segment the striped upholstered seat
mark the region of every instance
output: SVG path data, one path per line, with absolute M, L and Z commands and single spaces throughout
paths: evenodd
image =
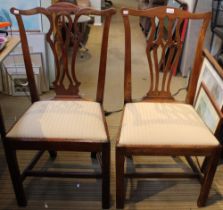
M 119 144 L 122 145 L 189 145 L 201 146 L 209 145 L 220 145 L 216 138 L 212 134 L 191 105 L 176 103 L 151 103 L 142 102 L 138 103 L 128 103 L 125 108 Z
M 7 137 L 20 138 L 53 138 L 86 140 L 103 141 L 107 141 L 107 138 L 104 125 L 103 120 L 100 104 L 95 102 L 79 101 L 52 101 L 43 101 L 35 102 L 19 120 L 10 131 L 7 135 Z

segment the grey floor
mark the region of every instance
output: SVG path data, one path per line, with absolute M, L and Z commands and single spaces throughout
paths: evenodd
M 62 209 L 101 209 L 100 194 L 101 183 L 96 180 L 86 180 L 34 178 L 28 178 L 24 183 L 29 205 L 25 209 Z M 126 204 L 125 209 L 136 209 L 140 210 L 147 209 L 153 209 L 184 210 L 197 209 L 196 202 L 199 192 L 200 186 L 198 181 L 187 179 L 179 180 L 138 179 L 127 181 L 127 185 Z M 114 111 L 122 109 L 123 105 L 124 47 L 124 31 L 121 17 L 118 10 L 117 15 L 113 18 L 111 28 L 109 42 L 108 64 L 106 80 L 106 85 L 104 103 L 104 109 L 107 111 Z M 145 44 L 143 35 L 138 24 L 138 19 L 134 19 L 133 22 L 133 53 L 133 95 L 134 99 L 139 99 L 145 94 L 148 87 L 148 79 L 147 62 L 144 53 Z M 93 30 L 93 35 L 89 39 L 88 46 L 90 50 L 91 58 L 84 61 L 79 60 L 78 65 L 78 78 L 82 81 L 81 94 L 87 98 L 94 98 L 94 93 L 96 86 L 96 80 L 95 71 L 98 58 L 96 51 L 100 43 L 98 33 L 101 29 L 97 27 Z M 59 152 L 58 156 L 55 162 L 51 162 L 46 153 L 38 163 L 37 168 L 46 169 L 52 166 L 56 168 L 70 168 L 74 169 L 78 166 L 85 170 L 91 166 L 91 160 L 89 154 Z M 2 145 L 0 145 L 0 209 L 5 210 L 23 209 L 17 207 L 3 151 Z M 0 101 L 3 111 L 6 127 L 9 128 L 12 124 L 27 108 L 30 104 L 29 98 L 25 97 L 16 97 L 0 94 Z M 155 157 L 146 158 L 144 157 L 138 157 L 133 160 L 139 169 L 142 167 L 152 167 L 152 170 L 156 170 L 165 169 L 165 163 L 169 166 L 171 171 L 176 171 L 189 170 L 183 158 Z M 121 112 L 110 115 L 106 119 L 108 124 L 112 147 L 111 160 L 111 209 L 115 209 L 115 162 L 114 151 L 116 138 L 120 122 Z M 217 172 L 207 205 L 204 209 L 214 210 L 223 209 L 223 186 L 222 175 L 223 169 L 220 163 Z M 18 155 L 21 168 L 30 160 L 34 152 L 30 151 L 19 151 Z M 113 0 L 114 6 L 118 9 L 123 6 L 127 6 L 136 7 L 138 3 L 134 0 Z M 174 78 L 172 90 L 174 94 L 178 89 L 186 86 L 187 80 L 179 76 Z M 52 91 L 41 95 L 42 100 L 53 96 Z M 185 95 L 185 91 L 181 91 L 177 96 L 180 101 L 184 100 Z M 94 169 L 97 169 L 96 163 L 93 163 Z M 131 170 L 131 163 L 126 164 Z

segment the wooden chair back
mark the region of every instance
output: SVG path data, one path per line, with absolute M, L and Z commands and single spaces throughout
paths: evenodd
M 56 97 L 64 97 L 81 98 L 79 91 L 80 83 L 77 78 L 75 66 L 78 50 L 83 37 L 83 33 L 78 26 L 78 21 L 81 16 L 95 15 L 104 17 L 104 25 L 101 43 L 101 50 L 99 66 L 98 80 L 96 101 L 102 103 L 104 92 L 105 76 L 107 57 L 108 37 L 111 18 L 115 13 L 115 9 L 109 9 L 101 11 L 90 8 L 82 8 L 67 2 L 58 2 L 47 8 L 36 8 L 28 10 L 19 10 L 15 8 L 11 8 L 11 13 L 14 14 L 18 22 L 24 59 L 31 95 L 32 102 L 38 101 L 39 99 L 35 82 L 30 54 L 23 20 L 22 16 L 27 16 L 39 14 L 46 16 L 50 24 L 49 30 L 46 34 L 46 40 L 52 50 L 55 63 L 55 80 L 53 84 L 56 93 Z M 69 54 L 69 49 L 72 44 L 72 52 Z
M 121 11 L 124 20 L 125 36 L 125 79 L 124 83 L 125 95 L 125 103 L 132 101 L 131 86 L 131 32 L 129 16 L 149 17 L 151 29 L 146 40 L 146 53 L 148 61 L 150 84 L 149 91 L 143 99 L 144 100 L 158 99 L 159 101 L 174 100 L 170 90 L 173 72 L 179 62 L 182 51 L 183 44 L 181 39 L 180 32 L 182 28 L 184 20 L 190 19 L 195 20 L 202 20 L 202 25 L 199 36 L 194 64 L 193 75 L 192 73 L 188 93 L 188 102 L 192 104 L 195 91 L 194 87 L 198 77 L 202 54 L 202 48 L 205 35 L 211 15 L 211 13 L 206 13 L 194 14 L 180 9 L 162 6 L 163 7 L 159 7 L 143 10 L 124 8 Z M 167 27 L 167 36 L 164 32 Z M 162 76 L 159 72 L 163 72 Z

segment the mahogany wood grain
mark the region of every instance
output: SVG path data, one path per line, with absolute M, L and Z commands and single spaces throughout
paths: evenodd
M 202 183 L 199 197 L 197 201 L 197 203 L 198 207 L 202 207 L 205 206 L 207 198 L 208 198 L 210 188 L 212 184 L 217 167 L 219 161 L 219 157 L 220 155 L 221 149 L 217 148 L 214 151 L 213 149 L 212 155 L 209 157 L 207 165 L 207 170 L 205 170 L 203 183 Z
M 130 16 L 145 17 L 149 17 L 151 27 L 146 42 L 146 47 L 145 51 L 147 56 L 150 82 L 150 86 L 146 95 L 142 100 L 144 102 L 151 102 L 155 103 L 170 102 L 179 103 L 172 98 L 171 89 L 171 83 L 174 69 L 179 61 L 182 50 L 182 42 L 180 38 L 180 29 L 184 20 L 200 20 L 202 24 L 198 35 L 199 39 L 197 47 L 193 70 L 189 84 L 187 99 L 187 103 L 193 104 L 197 81 L 199 76 L 200 68 L 202 61 L 202 51 L 205 34 L 212 13 L 202 13 L 196 14 L 175 8 L 165 7 L 151 8 L 153 9 L 140 10 L 128 8 L 121 9 L 121 13 L 123 17 L 125 32 L 125 55 L 124 97 L 125 103 L 133 102 L 132 97 L 132 93 L 131 54 L 133 50 L 131 46 L 131 37 Z M 116 145 L 116 208 L 124 208 L 125 194 L 125 188 L 124 183 L 126 178 L 197 178 L 201 184 L 200 194 L 197 201 L 198 206 L 204 206 L 206 202 L 217 166 L 221 149 L 220 144 L 216 146 L 194 145 L 180 145 L 168 144 L 138 145 L 136 139 L 134 144 L 129 145 L 127 144 L 123 145 L 119 143 L 120 135 L 122 127 L 121 126 Z M 130 172 L 124 167 L 125 163 L 125 157 L 131 157 L 133 156 L 185 156 L 188 163 L 192 170 L 191 172 L 179 173 L 165 173 L 135 172 L 137 171 Z M 201 170 L 196 165 L 190 156 L 205 156 L 205 162 Z M 164 22 L 165 18 L 169 19 L 167 27 L 168 31 L 167 36 L 164 36 Z M 124 109 L 122 119 L 125 113 L 125 107 Z M 161 53 L 157 53 L 159 49 Z M 148 134 L 148 142 L 150 137 Z M 156 23 L 159 19 L 159 24 Z M 163 75 L 161 76 L 161 71 Z M 166 55 L 167 50 L 168 54 Z
M 200 31 L 199 40 L 197 47 L 197 51 L 195 59 L 194 70 L 192 75 L 188 92 L 188 98 L 194 94 L 195 90 L 194 91 L 195 82 L 198 78 L 199 71 L 198 70 L 198 65 L 200 65 L 200 60 L 204 38 L 211 15 L 211 13 L 194 14 L 174 8 L 168 8 L 171 12 L 167 12 L 167 7 L 160 7 L 144 10 L 139 10 L 128 8 L 123 8 L 121 11 L 123 18 L 125 29 L 125 80 L 124 84 L 125 90 L 125 102 L 131 101 L 131 32 L 129 20 L 129 16 L 133 16 L 150 17 L 151 29 L 147 38 L 146 51 L 149 66 L 150 84 L 149 90 L 144 99 L 160 98 L 166 100 L 173 100 L 170 90 L 173 71 L 178 63 L 182 52 L 182 42 L 180 36 L 180 30 L 185 19 L 198 20 L 203 21 L 203 26 Z M 164 35 L 164 23 L 165 19 L 168 19 L 168 34 L 166 39 Z M 161 49 L 161 57 L 158 56 L 158 49 Z M 160 72 L 163 72 L 163 79 L 160 78 Z M 168 56 L 165 56 L 168 49 L 169 51 Z M 155 35 L 156 31 L 158 31 L 157 37 Z M 157 27 L 157 20 L 159 20 L 159 23 Z
M 59 2 L 46 9 L 42 8 L 37 8 L 29 10 L 19 10 L 18 14 L 14 11 L 18 11 L 14 8 L 10 9 L 12 13 L 14 13 L 18 22 L 20 31 L 23 50 L 28 56 L 24 57 L 26 69 L 29 81 L 30 87 L 32 89 L 31 94 L 33 102 L 39 100 L 35 85 L 34 75 L 32 73 L 32 66 L 27 40 L 25 34 L 24 25 L 21 18 L 23 16 L 28 16 L 38 14 L 42 14 L 46 16 L 51 24 L 49 30 L 46 34 L 46 40 L 49 44 L 53 53 L 56 69 L 55 81 L 53 83 L 57 97 L 71 96 L 74 98 L 80 99 L 79 90 L 80 83 L 76 76 L 76 71 L 75 67 L 77 54 L 80 43 L 83 38 L 83 32 L 79 31 L 78 19 L 83 15 L 97 15 L 104 16 L 104 29 L 102 38 L 102 42 L 99 71 L 97 94 L 97 101 L 102 103 L 104 94 L 105 74 L 107 59 L 107 55 L 108 37 L 111 18 L 115 13 L 114 9 L 99 11 L 89 8 L 81 8 L 73 4 L 65 2 Z M 71 41 L 73 45 L 72 54 L 71 58 L 68 53 L 68 49 Z M 64 37 L 62 31 L 66 32 Z M 66 83 L 66 88 L 64 82 L 66 78 Z
M 2 138 L 4 138 L 6 134 L 6 132 L 4 120 L 1 107 L 0 105 L 0 133 Z
M 19 206 L 26 206 L 27 202 L 22 183 L 27 176 L 43 177 L 86 178 L 98 178 L 102 179 L 102 208 L 109 208 L 110 204 L 110 145 L 107 125 L 105 120 L 104 113 L 102 106 L 104 95 L 105 78 L 106 74 L 107 56 L 109 30 L 112 16 L 116 13 L 114 8 L 101 11 L 90 8 L 82 8 L 73 4 L 65 2 L 60 2 L 54 4 L 47 8 L 43 8 L 39 7 L 27 10 L 19 10 L 15 8 L 11 8 L 11 13 L 15 15 L 18 23 L 26 72 L 30 90 L 31 99 L 32 103 L 40 100 L 38 95 L 34 77 L 31 58 L 25 29 L 23 21 L 23 17 L 28 17 L 34 15 L 40 14 L 46 17 L 51 25 L 46 33 L 46 40 L 52 51 L 55 64 L 55 80 L 53 83 L 56 94 L 54 100 L 76 100 L 87 101 L 79 95 L 79 88 L 81 84 L 76 75 L 76 59 L 80 44 L 83 40 L 83 33 L 80 29 L 78 20 L 82 16 L 100 16 L 104 19 L 102 34 L 100 57 L 98 76 L 98 82 L 96 94 L 96 101 L 100 103 L 101 109 L 102 119 L 107 136 L 106 141 L 94 140 L 71 139 L 51 138 L 8 138 L 5 132 L 2 115 L 0 118 L 1 134 L 3 138 L 3 143 L 16 198 Z M 96 153 L 101 153 L 101 171 L 90 172 L 50 171 L 44 171 L 34 170 L 34 167 L 42 155 L 47 149 L 51 157 L 51 161 L 55 159 L 58 151 L 90 152 L 94 157 Z M 17 150 L 40 150 L 30 163 L 21 174 L 18 163 L 16 153 Z M 71 51 L 71 56 L 68 52 Z

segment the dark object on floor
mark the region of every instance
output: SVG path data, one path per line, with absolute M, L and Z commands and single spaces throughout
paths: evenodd
M 90 56 L 87 54 L 88 50 L 86 46 L 88 39 L 90 31 L 90 25 L 94 23 L 94 19 L 91 15 L 91 17 L 86 17 L 81 19 L 78 24 L 79 30 L 81 31 L 82 35 L 82 41 L 81 41 L 79 46 L 80 50 L 79 49 L 80 58 L 84 60 L 86 58 Z M 57 2 L 68 2 L 77 5 L 81 7 L 90 7 L 91 5 L 90 0 L 60 0 Z M 63 32 L 63 37 L 67 36 L 65 35 L 66 31 L 62 30 Z M 75 34 L 75 30 L 73 27 L 73 31 Z M 71 42 L 71 47 L 72 45 L 72 40 Z
M 222 53 L 218 56 L 217 60 L 221 67 L 223 68 L 223 53 Z
M 147 9 L 159 6 L 163 6 L 167 4 L 167 0 L 139 0 L 138 3 L 138 9 Z M 149 18 L 144 17 L 140 17 L 140 19 L 139 23 L 142 30 L 146 36 L 147 36 L 150 26 L 148 19 Z
M 112 7 L 113 5 L 112 1 L 108 0 L 102 0 L 101 3 L 102 9 L 107 9 Z

